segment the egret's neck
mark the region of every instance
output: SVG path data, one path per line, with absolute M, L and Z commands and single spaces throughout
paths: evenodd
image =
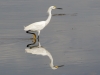
M 49 16 L 48 17 L 46 21 L 46 26 L 50 21 L 52 16 L 51 11 L 53 10 L 49 8 L 48 11 Z
M 50 67 L 53 69 L 54 68 L 53 59 L 52 55 L 48 52 L 47 53 L 48 58 L 49 57 L 51 62 L 50 63 Z

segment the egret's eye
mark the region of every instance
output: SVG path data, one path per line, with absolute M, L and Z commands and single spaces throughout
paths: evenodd
M 53 9 L 56 9 L 55 5 L 54 7 L 53 5 Z

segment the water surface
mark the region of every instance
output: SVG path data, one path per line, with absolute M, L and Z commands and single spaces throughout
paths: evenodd
M 0 75 L 51 75 L 100 75 L 100 47 L 100 1 L 98 0 L 47 0 L 35 0 L 37 1 L 31 0 L 1 0 L 0 3 Z M 54 64 L 57 65 L 64 65 L 63 67 L 59 68 L 56 70 L 52 70 L 49 65 L 50 61 L 51 60 L 47 57 L 39 56 L 27 53 L 25 51 L 26 45 L 33 42 L 29 39 L 33 36 L 25 33 L 23 29 L 24 29 L 24 26 L 37 21 L 46 20 L 48 14 L 47 13 L 48 6 L 55 5 L 56 7 L 60 7 L 64 9 L 62 10 L 53 10 L 52 13 L 55 14 L 60 14 L 62 13 L 67 15 L 59 16 L 53 16 L 51 21 L 49 25 L 43 30 L 41 32 L 40 37 L 40 41 L 41 45 L 45 48 L 51 53 L 54 60 Z M 72 14 L 77 13 L 76 16 Z

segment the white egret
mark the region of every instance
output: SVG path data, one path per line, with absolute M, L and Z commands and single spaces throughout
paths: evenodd
M 52 15 L 51 13 L 52 9 L 63 9 L 61 8 L 57 8 L 54 6 L 50 6 L 48 10 L 48 13 L 49 15 L 46 21 L 41 21 L 33 23 L 25 27 L 24 26 L 24 31 L 25 29 L 26 33 L 33 34 L 33 38 L 36 39 L 36 35 L 33 33 L 30 32 L 35 31 L 39 32 L 38 33 L 38 38 L 39 40 L 39 35 L 41 30 L 50 22 Z
M 47 56 L 50 58 L 51 62 L 50 63 L 50 67 L 55 70 L 55 69 L 59 69 L 58 68 L 63 66 L 64 65 L 58 66 L 54 66 L 53 62 L 53 58 L 51 54 L 49 53 L 51 52 L 49 52 L 44 48 L 40 45 L 40 41 L 39 44 L 39 46 L 34 46 L 36 47 L 32 46 L 34 47 L 28 47 L 24 50 L 28 53 L 34 54 L 38 55 Z M 31 44 L 30 43 L 30 45 L 31 45 Z

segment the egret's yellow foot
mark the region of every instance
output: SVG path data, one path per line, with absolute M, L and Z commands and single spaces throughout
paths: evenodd
M 33 38 L 32 42 L 36 42 L 36 34 L 33 34 Z

